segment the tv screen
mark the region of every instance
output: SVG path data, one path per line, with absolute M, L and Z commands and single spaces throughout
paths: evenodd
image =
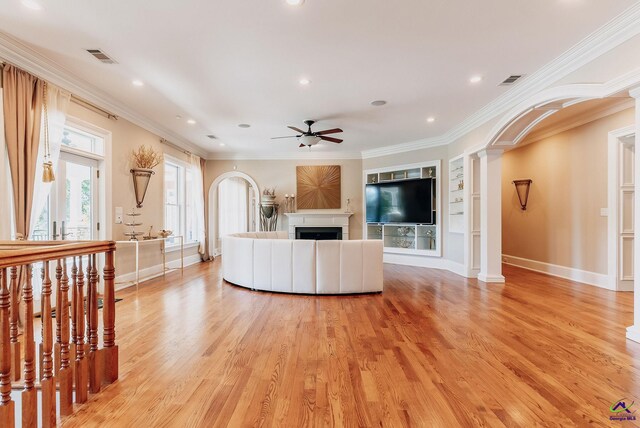
M 365 189 L 366 207 L 366 223 L 414 223 L 433 224 L 435 219 L 432 210 L 432 179 L 416 179 L 385 183 L 367 184 Z

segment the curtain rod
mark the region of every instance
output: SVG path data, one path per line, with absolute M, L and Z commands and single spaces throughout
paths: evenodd
M 80 106 L 84 107 L 97 113 L 101 114 L 109 119 L 118 120 L 118 116 L 96 105 L 77 96 L 72 94 L 71 97 L 71 101 Z
M 118 120 L 118 116 L 92 103 L 73 94 L 71 94 L 71 101 L 78 105 L 86 108 L 102 115 L 109 119 Z M 4 68 L 4 66 L 9 63 L 0 60 L 0 71 Z M 0 72 L 0 86 L 2 88 L 2 76 Z M 16 68 L 21 68 L 19 67 L 16 66 Z
M 161 143 L 173 148 L 176 150 L 177 150 L 188 156 L 191 156 L 193 153 L 190 152 L 181 147 L 178 146 L 170 142 L 164 138 L 160 138 L 160 141 Z

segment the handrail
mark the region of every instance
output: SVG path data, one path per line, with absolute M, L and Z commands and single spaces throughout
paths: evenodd
M 68 257 L 102 253 L 111 251 L 115 251 L 115 241 L 0 241 L 0 269 L 8 267 L 24 265 L 38 262 L 55 260 Z
M 33 427 L 38 425 L 38 408 L 41 414 L 41 427 L 47 428 L 56 426 L 58 409 L 61 417 L 74 413 L 74 405 L 87 402 L 89 394 L 99 393 L 103 387 L 118 380 L 118 348 L 115 327 L 115 278 L 114 255 L 116 247 L 115 241 L 0 241 L 0 427 L 13 428 L 16 423 L 16 408 L 11 391 L 14 383 L 24 379 L 21 401 L 22 426 Z M 34 320 L 34 297 L 33 276 L 39 274 L 42 279 L 39 295 L 41 313 L 40 326 L 42 340 L 36 352 Z M 102 348 L 99 341 L 98 296 L 102 281 Z M 18 330 L 20 305 L 24 305 L 23 335 Z M 52 316 L 52 301 L 55 294 L 55 317 L 54 323 Z M 39 381 L 40 395 L 36 393 L 36 381 Z M 97 269 L 103 265 L 102 279 Z M 33 272 L 36 265 L 39 273 Z

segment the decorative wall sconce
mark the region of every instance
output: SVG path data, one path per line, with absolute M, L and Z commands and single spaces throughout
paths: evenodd
M 524 179 L 520 180 L 514 180 L 513 183 L 515 185 L 516 191 L 519 201 L 522 210 L 526 210 L 529 194 L 530 186 L 533 180 L 529 179 Z
M 130 170 L 133 178 L 134 189 L 136 200 L 136 207 L 141 209 L 145 197 L 151 175 L 153 175 L 154 171 L 150 169 L 135 168 Z

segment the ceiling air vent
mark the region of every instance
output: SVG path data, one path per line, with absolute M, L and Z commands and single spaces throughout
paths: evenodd
M 106 64 L 114 64 L 117 62 L 107 55 L 102 51 L 98 49 L 87 49 L 87 51 L 97 59 Z
M 500 82 L 500 86 L 507 86 L 512 85 L 521 78 L 524 76 L 522 75 L 512 75 L 507 78 L 501 83 Z
M 206 136 L 210 139 L 215 139 L 218 137 L 214 136 L 216 135 L 210 134 Z

